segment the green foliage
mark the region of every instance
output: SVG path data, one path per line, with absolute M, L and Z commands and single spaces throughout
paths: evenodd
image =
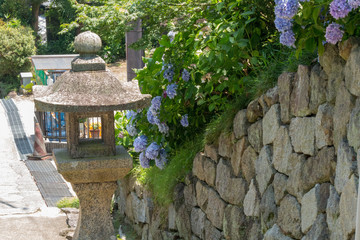
M 57 202 L 56 206 L 59 208 L 79 208 L 79 199 L 76 197 L 67 197 L 63 198 Z
M 147 186 L 154 195 L 154 200 L 159 204 L 163 206 L 168 206 L 172 202 L 173 198 L 173 191 L 176 184 L 185 180 L 186 174 L 190 172 L 192 168 L 193 159 L 198 152 L 202 150 L 204 146 L 203 139 L 203 135 L 199 134 L 200 135 L 195 136 L 192 140 L 185 143 L 176 150 L 176 152 L 167 166 L 162 171 L 158 168 L 152 167 L 154 168 L 145 169 L 141 168 L 138 164 L 132 171 L 138 179 L 142 184 Z
M 21 0 L 0 0 L 0 18 L 7 19 L 7 20 L 14 19 L 19 19 L 23 25 L 30 25 L 31 21 L 31 11 L 30 6 L 27 1 Z
M 0 81 L 11 86 L 15 86 L 16 88 L 20 86 L 19 76 L 20 72 L 25 71 L 29 71 L 31 66 L 28 57 L 35 53 L 35 41 L 31 28 L 13 25 L 14 21 L 9 21 L 11 23 L 0 26 Z

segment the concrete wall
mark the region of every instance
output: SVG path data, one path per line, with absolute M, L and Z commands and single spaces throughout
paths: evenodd
M 274 240 L 303 239 L 328 239 L 345 240 L 354 238 L 358 187 L 358 169 L 357 158 L 360 145 L 360 52 L 356 39 L 350 39 L 339 46 L 327 45 L 325 52 L 313 66 L 299 66 L 296 73 L 284 73 L 279 77 L 277 86 L 249 104 L 247 109 L 239 110 L 233 122 L 233 132 L 221 134 L 217 145 L 207 145 L 203 152 L 199 152 L 194 160 L 193 171 L 186 178 L 185 183 L 178 184 L 174 193 L 174 203 L 165 210 L 156 206 L 149 193 L 132 178 L 128 178 L 120 182 L 117 197 L 120 210 L 142 239 L 233 239 L 259 239 Z

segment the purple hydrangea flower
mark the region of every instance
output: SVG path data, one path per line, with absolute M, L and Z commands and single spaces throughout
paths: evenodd
M 278 31 L 282 32 L 286 31 L 291 30 L 292 26 L 292 20 L 276 17 L 274 23 L 275 21 L 275 27 L 276 27 Z
M 160 121 L 157 115 L 153 114 L 153 112 L 149 109 L 147 113 L 147 119 L 149 123 L 154 125 L 155 123 L 156 125 L 160 123 Z
M 282 32 L 280 36 L 280 43 L 289 47 L 295 47 L 295 39 L 296 41 L 294 34 L 292 30 L 287 31 L 283 32 Z
M 139 159 L 141 167 L 145 168 L 149 168 L 150 166 L 150 160 L 145 156 L 145 152 L 142 152 L 139 157 Z
M 159 96 L 157 96 L 153 98 L 151 102 L 151 108 L 150 106 L 151 111 L 153 114 L 157 114 L 160 109 L 161 103 L 161 98 L 163 97 Z
M 169 128 L 166 123 L 161 123 L 157 125 L 160 133 L 167 134 L 169 132 Z
M 186 114 L 183 116 L 182 117 L 180 121 L 181 125 L 184 127 L 188 127 L 189 124 L 188 119 L 188 114 Z
M 348 0 L 333 0 L 330 5 L 330 14 L 336 19 L 338 19 L 346 17 L 351 10 L 351 8 L 347 1 Z
M 298 10 L 299 4 L 297 0 L 279 0 L 277 1 L 276 2 L 275 11 L 275 15 L 280 18 L 290 19 L 294 17 L 296 14 Z
M 348 3 L 352 9 L 355 9 L 359 7 L 360 5 L 360 0 L 348 0 Z
M 167 154 L 165 150 L 166 149 L 161 149 L 159 152 L 159 157 L 155 158 L 155 163 L 158 168 L 163 169 L 165 165 L 167 162 Z
M 331 24 L 327 26 L 326 31 L 325 37 L 327 42 L 332 43 L 330 44 L 335 44 L 341 40 L 343 36 L 344 31 L 339 28 L 342 26 L 336 23 L 331 23 Z
M 186 82 L 188 82 L 190 78 L 190 73 L 185 69 L 183 69 L 182 74 L 182 79 Z
M 174 98 L 177 94 L 177 92 L 176 91 L 178 86 L 175 84 L 171 84 L 167 86 L 166 91 L 167 95 L 170 99 L 174 99 Z
M 147 148 L 145 152 L 145 154 L 146 158 L 150 159 L 154 159 L 159 156 L 160 146 L 155 142 L 154 142 L 150 144 Z
M 134 140 L 134 150 L 137 152 L 141 152 L 145 150 L 146 150 L 147 143 L 147 139 L 149 139 L 144 135 L 142 135 L 138 137 Z
M 128 133 L 130 136 L 134 136 L 137 135 L 137 130 L 134 123 L 130 122 L 132 123 L 130 123 L 126 125 L 126 129 Z

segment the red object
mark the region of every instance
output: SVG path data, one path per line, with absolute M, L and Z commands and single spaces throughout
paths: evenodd
M 28 156 L 28 159 L 37 160 L 44 160 L 50 158 L 50 154 L 47 153 L 45 143 L 42 132 L 41 131 L 39 123 L 35 123 L 35 138 L 34 147 L 34 151 L 32 156 Z

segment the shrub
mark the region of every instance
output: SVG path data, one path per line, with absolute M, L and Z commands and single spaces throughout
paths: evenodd
M 0 80 L 4 83 L 20 85 L 20 81 L 18 81 L 18 76 L 20 72 L 29 70 L 31 65 L 28 57 L 35 53 L 35 39 L 30 28 L 20 26 L 10 27 L 8 23 L 4 25 L 0 26 Z

